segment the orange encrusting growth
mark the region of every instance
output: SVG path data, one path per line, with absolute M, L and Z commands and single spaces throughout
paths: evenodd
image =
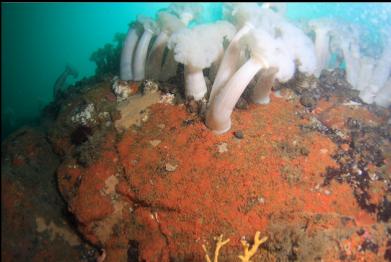
M 132 188 L 137 188 L 137 198 L 176 210 L 178 212 L 159 212 L 161 225 L 172 239 L 169 246 L 171 254 L 175 254 L 181 246 L 186 246 L 189 253 L 199 252 L 200 246 L 192 244 L 195 239 L 209 239 L 213 233 L 222 232 L 234 233 L 237 241 L 241 235 L 252 235 L 258 228 L 265 229 L 268 215 L 285 209 L 302 210 L 308 212 L 336 212 L 348 215 L 356 215 L 358 209 L 348 186 L 332 185 L 333 194 L 329 196 L 309 190 L 315 187 L 314 178 L 318 176 L 328 166 L 336 166 L 330 156 L 336 146 L 327 138 L 318 134 L 310 134 L 300 142 L 310 151 L 308 157 L 299 156 L 292 159 L 283 159 L 274 145 L 282 141 L 291 143 L 295 137 L 300 137 L 298 125 L 302 120 L 294 116 L 295 106 L 281 99 L 276 99 L 266 107 L 252 105 L 248 111 L 235 111 L 233 115 L 233 129 L 241 128 L 247 138 L 242 140 L 233 139 L 230 133 L 220 136 L 215 136 L 200 122 L 184 127 L 182 122 L 189 117 L 184 109 L 167 105 L 153 105 L 151 118 L 136 135 L 129 131 L 119 144 L 122 163 L 125 167 Z M 291 187 L 281 176 L 281 166 L 293 165 L 299 169 L 301 180 L 300 184 Z M 263 196 L 265 203 L 256 205 L 245 213 L 246 201 Z M 173 173 L 164 171 L 165 162 L 174 162 L 179 165 Z M 228 152 L 219 153 L 217 146 L 222 143 L 227 143 Z M 333 200 L 351 198 L 346 204 L 333 205 Z M 160 139 L 161 143 L 155 148 L 149 145 L 149 140 Z M 129 144 L 128 150 L 120 150 Z M 294 205 L 292 199 L 296 200 Z
M 81 182 L 80 195 L 70 207 L 76 209 L 78 219 L 87 223 L 104 215 L 110 215 L 112 208 L 104 202 L 109 199 L 97 193 L 110 173 L 115 175 L 117 166 L 124 167 L 115 191 L 122 197 L 115 201 L 124 201 L 130 204 L 134 210 L 123 211 L 124 221 L 135 221 L 133 228 L 122 231 L 128 238 L 139 241 L 140 258 L 149 261 L 168 261 L 169 257 L 184 258 L 191 254 L 193 261 L 204 261 L 203 242 L 212 240 L 213 236 L 223 234 L 231 239 L 220 255 L 228 254 L 229 249 L 241 250 L 240 242 L 241 236 L 251 236 L 259 230 L 264 236 L 272 215 L 291 212 L 292 216 L 286 221 L 295 224 L 295 219 L 302 214 L 334 214 L 356 218 L 357 224 L 368 225 L 376 222 L 376 218 L 360 209 L 348 185 L 333 182 L 325 188 L 319 186 L 323 180 L 322 174 L 329 167 L 338 167 L 331 157 L 337 147 L 328 137 L 316 132 L 302 132 L 300 125 L 308 124 L 309 120 L 294 113 L 302 109 L 298 103 L 274 97 L 268 106 L 251 105 L 247 111 L 235 110 L 232 116 L 232 131 L 220 136 L 214 135 L 199 119 L 187 125 L 185 120 L 194 119 L 183 107 L 157 103 L 151 107 L 150 117 L 139 130 L 128 129 L 118 142 L 108 138 L 105 153 L 94 165 L 85 170 L 91 178 Z M 61 178 L 61 173 L 67 173 L 72 179 L 81 172 L 74 169 L 65 170 L 64 165 L 60 171 L 60 184 L 69 183 Z M 244 139 L 237 139 L 231 133 L 240 129 L 244 134 Z M 107 261 L 115 261 L 115 256 L 107 249 Z M 87 208 L 91 201 L 104 204 Z M 113 153 L 115 148 L 118 154 L 118 163 Z M 167 170 L 167 165 L 175 166 L 174 170 Z M 323 225 L 310 225 L 312 230 Z M 155 140 L 160 143 L 151 144 Z

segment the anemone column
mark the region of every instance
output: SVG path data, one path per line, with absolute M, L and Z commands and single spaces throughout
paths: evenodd
M 207 87 L 205 81 L 202 68 L 195 67 L 190 64 L 185 66 L 184 74 L 185 78 L 185 93 L 186 97 L 191 97 L 191 96 L 196 100 L 200 100 L 203 98 L 207 91 Z
M 147 69 L 147 77 L 150 78 L 157 80 L 159 77 L 161 70 L 164 52 L 166 48 L 167 42 L 169 38 L 166 32 L 161 32 L 156 39 L 151 50 L 150 54 L 148 58 L 148 64 L 146 65 Z
M 133 55 L 138 39 L 138 33 L 135 25 L 134 25 L 130 27 L 124 43 L 124 46 L 121 53 L 120 68 L 120 79 L 123 80 L 133 80 L 132 65 Z
M 231 127 L 231 115 L 234 108 L 241 95 L 251 80 L 261 68 L 267 67 L 267 63 L 262 59 L 257 59 L 252 57 L 233 75 L 224 87 L 214 97 L 208 109 L 206 117 L 206 125 L 216 133 L 221 134 L 227 132 Z
M 317 28 L 315 31 L 316 36 L 315 40 L 315 44 L 317 61 L 317 67 L 315 73 L 314 73 L 316 77 L 319 77 L 322 70 L 326 68 L 327 66 L 328 61 L 330 57 L 329 48 L 329 43 L 330 39 L 329 34 L 328 35 L 329 31 L 326 27 L 325 29 L 321 28 Z
M 255 87 L 252 92 L 251 99 L 254 103 L 261 104 L 268 104 L 270 101 L 270 95 L 276 75 L 278 71 L 278 69 L 274 67 L 273 67 L 261 71 L 260 75 L 257 80 Z
M 210 96 L 209 101 L 213 100 L 214 97 L 219 91 L 227 82 L 237 69 L 239 65 L 240 57 L 240 46 L 239 42 L 241 38 L 247 34 L 254 27 L 250 23 L 246 23 L 235 35 L 232 39 L 222 59 L 218 70 L 212 87 Z
M 134 80 L 137 81 L 143 80 L 145 77 L 145 66 L 149 44 L 154 32 L 148 28 L 146 28 L 143 34 L 138 43 L 134 59 L 133 71 L 134 75 Z

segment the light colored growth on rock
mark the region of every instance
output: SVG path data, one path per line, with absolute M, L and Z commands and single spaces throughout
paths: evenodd
M 117 98 L 117 101 L 121 101 L 125 100 L 130 96 L 134 94 L 138 91 L 138 86 L 133 84 L 132 82 L 125 81 L 123 80 L 115 79 L 113 85 L 112 84 L 112 89 Z
M 166 94 L 161 95 L 161 99 L 160 97 L 159 103 L 168 104 L 174 105 L 175 103 L 175 95 L 173 94 L 168 93 Z
M 95 123 L 96 121 L 93 117 L 95 110 L 94 104 L 90 103 L 92 104 L 89 104 L 80 112 L 75 115 L 71 117 L 72 122 L 80 124 L 86 125 L 89 123 Z
M 142 85 L 143 85 L 143 91 L 144 95 L 146 93 L 155 93 L 159 91 L 159 86 L 158 82 L 150 80 L 145 80 Z
M 214 239 L 217 240 L 216 246 L 214 254 L 214 258 L 213 262 L 218 262 L 218 258 L 221 247 L 227 244 L 230 240 L 231 239 L 227 239 L 223 241 L 223 235 L 221 235 L 217 238 Z M 202 247 L 205 252 L 205 258 L 207 262 L 211 262 L 211 260 L 209 256 L 205 245 L 202 245 Z
M 218 145 L 218 149 L 219 153 L 223 153 L 228 151 L 228 147 L 227 143 L 222 143 Z
M 178 165 L 174 165 L 170 163 L 166 163 L 165 167 L 166 171 L 171 172 L 175 171 Z
M 144 84 L 144 95 L 135 95 L 130 97 L 126 100 L 117 104 L 117 110 L 121 113 L 121 118 L 115 121 L 115 126 L 118 131 L 125 130 L 134 125 L 140 126 L 142 122 L 147 121 L 149 112 L 148 107 L 160 101 L 161 96 L 160 92 L 156 86 L 153 81 L 146 81 Z
M 161 140 L 151 140 L 150 143 L 153 147 L 155 147 L 161 143 Z
M 73 246 L 77 246 L 81 244 L 79 239 L 76 234 L 72 233 L 69 229 L 61 227 L 57 225 L 52 221 L 51 220 L 49 224 L 46 223 L 45 218 L 41 217 L 35 217 L 37 232 L 41 233 L 45 231 L 48 231 L 50 237 L 50 241 L 54 241 L 55 237 L 60 237 L 70 245 Z
M 115 194 L 116 191 L 115 190 L 116 186 L 119 182 L 118 178 L 114 175 L 113 175 L 109 177 L 105 180 L 105 185 L 101 192 L 104 195 L 108 195 Z

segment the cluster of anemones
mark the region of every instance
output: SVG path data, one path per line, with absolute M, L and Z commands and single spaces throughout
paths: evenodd
M 320 76 L 321 70 L 335 67 L 340 65 L 334 61 L 344 62 L 346 71 L 346 80 L 351 84 L 352 88 L 359 91 L 359 96 L 361 100 L 368 104 L 375 103 L 380 106 L 389 107 L 391 103 L 391 28 L 384 28 L 383 35 L 384 45 L 382 54 L 377 57 L 371 56 L 362 51 L 361 40 L 362 28 L 357 25 L 349 24 L 329 18 L 313 20 L 308 23 L 308 28 L 316 34 L 315 42 L 318 66 L 314 76 Z M 340 59 L 332 59 L 333 56 Z
M 308 25 L 315 34 L 314 43 L 304 31 L 284 18 L 283 9 L 275 8 L 274 4 L 237 3 L 223 5 L 224 20 L 205 24 L 197 24 L 190 28 L 189 23 L 197 18 L 202 10 L 201 5 L 189 4 L 174 4 L 158 12 L 156 21 L 143 17 L 138 17 L 137 21 L 131 25 L 122 50 L 120 79 L 140 81 L 147 78 L 164 81 L 176 75 L 178 62 L 184 65 L 185 95 L 196 100 L 207 99 L 206 125 L 216 133 L 223 133 L 229 130 L 231 126 L 230 116 L 238 100 L 252 79 L 256 77 L 256 84 L 251 93 L 251 100 L 256 103 L 267 104 L 270 100 L 269 95 L 276 80 L 282 83 L 292 79 L 296 70 L 306 75 L 319 76 L 320 72 L 329 66 L 330 32 L 335 32 L 333 48 L 341 50 L 347 66 L 347 79 L 354 87 L 352 73 L 357 74 L 360 69 L 355 68 L 352 59 L 354 60 L 354 41 L 337 41 L 342 31 L 321 20 L 311 21 Z M 387 101 L 387 85 L 384 81 L 376 84 L 377 92 L 380 85 L 385 86 L 381 98 L 375 100 L 379 105 L 388 106 Z M 213 83 L 209 91 L 202 71 L 209 67 L 209 78 Z M 385 52 L 384 59 L 380 60 L 379 66 L 389 66 L 390 56 Z M 364 91 L 361 96 L 365 102 L 373 102 L 365 99 Z

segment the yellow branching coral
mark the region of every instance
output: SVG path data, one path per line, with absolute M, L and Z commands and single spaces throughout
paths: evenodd
M 214 256 L 214 258 L 213 262 L 218 262 L 219 250 L 220 252 L 221 247 L 228 243 L 231 240 L 229 239 L 223 241 L 223 235 L 221 235 L 217 238 L 214 239 L 217 240 Z M 207 262 L 211 262 L 211 260 L 209 256 L 206 248 L 205 245 L 202 245 L 203 248 L 206 254 L 205 255 L 206 260 Z
M 243 240 L 241 240 L 242 245 L 244 249 L 244 256 L 240 255 L 241 256 L 238 256 L 242 262 L 249 262 L 251 257 L 255 254 L 261 244 L 265 242 L 268 238 L 267 237 L 263 237 L 261 240 L 259 237 L 261 232 L 257 231 L 254 237 L 254 243 L 250 250 L 249 249 L 249 245 L 247 241 Z
M 241 243 L 244 249 L 244 256 L 240 255 L 238 256 L 242 262 L 249 262 L 251 258 L 256 252 L 261 244 L 267 241 L 268 237 L 263 237 L 262 239 L 258 238 L 260 237 L 260 233 L 261 232 L 257 231 L 254 237 L 254 243 L 250 250 L 249 249 L 250 246 L 248 242 L 244 240 L 241 240 Z M 213 262 L 218 262 L 219 250 L 220 252 L 221 247 L 227 244 L 230 240 L 231 239 L 223 240 L 223 235 L 219 235 L 221 236 L 215 238 L 217 241 L 214 255 L 214 259 Z M 205 245 L 202 245 L 202 247 L 205 252 L 205 256 L 206 262 L 212 262 L 209 256 Z

